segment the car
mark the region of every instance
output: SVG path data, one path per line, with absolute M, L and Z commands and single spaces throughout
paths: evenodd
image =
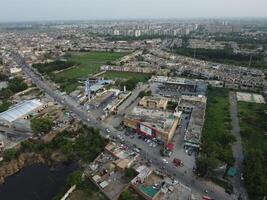
M 163 163 L 168 164 L 168 161 L 167 160 L 163 158 L 163 160 L 162 158 Z
M 174 180 L 172 181 L 173 185 L 179 184 L 178 183 L 178 181 L 176 180 Z
M 106 127 L 106 132 L 108 133 L 112 132 L 107 128 Z
M 241 173 L 240 178 L 243 182 L 244 179 L 244 177 L 243 173 Z
M 137 153 L 140 153 L 140 150 L 137 148 L 132 149 Z

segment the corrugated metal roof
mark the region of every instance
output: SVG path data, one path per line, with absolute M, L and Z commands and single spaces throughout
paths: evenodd
M 22 117 L 42 105 L 43 104 L 39 101 L 35 99 L 31 100 L 25 101 L 16 105 L 8 110 L 4 112 L 0 113 L 0 120 L 4 120 L 9 122 L 10 123 Z

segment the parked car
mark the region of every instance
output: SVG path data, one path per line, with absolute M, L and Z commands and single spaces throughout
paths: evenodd
M 106 132 L 108 133 L 112 132 L 107 128 L 106 127 Z
M 163 158 L 163 160 L 162 158 L 163 163 L 168 164 L 168 161 L 167 160 Z

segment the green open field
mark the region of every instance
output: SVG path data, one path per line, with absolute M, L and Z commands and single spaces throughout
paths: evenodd
M 254 149 L 258 149 L 265 150 L 267 153 L 267 135 L 264 134 L 267 133 L 267 116 L 264 112 L 267 108 L 266 104 L 247 103 L 245 102 L 238 102 L 238 111 L 240 127 L 243 145 L 245 149 L 245 150 Z
M 238 112 L 240 128 L 240 133 L 241 133 L 243 149 L 245 158 L 244 159 L 244 172 L 245 184 L 249 194 L 250 198 L 256 200 L 261 199 L 265 196 L 267 196 L 267 172 L 266 168 L 267 164 L 267 114 L 264 112 L 267 111 L 267 105 L 265 104 L 248 103 L 244 102 L 238 102 Z
M 105 78 L 106 79 L 113 79 L 111 80 L 123 79 L 127 80 L 128 79 L 135 78 L 139 80 L 139 82 L 144 82 L 152 75 L 142 73 L 128 72 L 123 72 L 111 71 L 107 71 L 106 73 L 101 76 Z
M 231 145 L 235 140 L 235 137 L 232 135 L 231 130 L 232 126 L 231 125 L 230 111 L 229 92 L 227 89 L 221 88 L 208 88 L 208 100 L 206 112 L 205 121 L 202 133 L 202 146 L 200 157 L 198 158 L 197 165 L 199 173 L 204 176 L 218 166 L 219 162 L 222 161 L 230 165 L 234 165 L 234 160 Z
M 67 59 L 78 63 L 80 64 L 77 67 L 65 70 L 65 71 L 58 74 L 60 76 L 72 79 L 73 78 L 77 78 L 86 77 L 95 73 L 98 71 L 100 66 L 104 65 L 109 61 L 114 61 L 126 55 L 124 53 L 110 52 L 87 52 L 85 53 L 72 53 L 70 58 Z
M 99 71 L 100 66 L 104 65 L 108 62 L 114 61 L 124 56 L 125 55 L 124 53 L 108 52 L 82 52 L 76 53 L 77 52 L 73 53 L 70 53 L 68 57 L 67 58 L 68 61 L 72 63 L 77 63 L 76 66 L 65 70 L 59 73 L 51 75 L 52 80 L 60 84 L 61 89 L 69 93 L 75 90 L 81 83 L 78 82 L 79 80 L 94 74 Z

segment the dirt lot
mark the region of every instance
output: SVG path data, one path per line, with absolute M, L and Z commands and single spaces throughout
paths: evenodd
M 237 92 L 237 100 L 240 101 L 255 103 L 265 103 L 265 101 L 262 95 L 258 94 L 250 93 Z

